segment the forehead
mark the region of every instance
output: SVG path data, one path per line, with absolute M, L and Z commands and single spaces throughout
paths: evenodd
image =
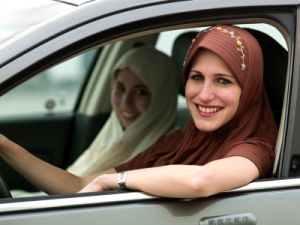
M 145 85 L 144 83 L 139 76 L 130 69 L 128 68 L 127 68 L 119 70 L 116 74 L 115 81 L 120 82 L 126 85 Z
M 205 49 L 199 49 L 195 54 L 191 63 L 191 70 L 203 70 L 212 72 L 217 73 L 222 73 L 226 74 L 234 76 L 233 75 L 232 71 L 229 67 L 221 57 L 215 53 L 209 50 Z

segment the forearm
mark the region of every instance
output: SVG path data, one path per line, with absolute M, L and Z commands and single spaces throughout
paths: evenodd
M 2 136 L 1 139 L 0 155 L 5 161 L 21 175 L 23 176 L 30 182 L 39 189 L 47 193 L 52 194 L 72 193 L 76 192 L 81 189 L 84 185 L 83 179 L 65 171 L 41 160 L 30 153 L 20 146 Z
M 223 191 L 239 187 L 247 184 L 257 178 L 259 174 L 256 166 L 248 159 L 241 157 L 230 157 L 223 159 L 214 161 L 203 166 L 189 165 L 172 165 L 128 171 L 126 185 L 129 189 L 142 191 L 153 195 L 167 197 L 188 198 L 209 196 Z M 113 174 L 109 175 L 103 175 L 96 178 L 81 191 L 86 192 L 99 191 L 119 188 L 117 182 L 117 174 Z
M 129 171 L 127 181 L 128 188 L 132 189 L 141 190 L 148 193 L 159 196 L 170 197 L 190 198 L 195 197 L 205 197 L 224 191 L 240 187 L 249 183 L 259 177 L 259 173 L 258 170 L 254 163 L 247 159 L 242 157 L 235 156 L 213 161 L 203 166 L 187 165 L 172 165 L 160 167 L 138 170 Z
M 198 166 L 188 165 L 171 165 L 169 166 L 158 167 L 135 170 L 128 171 L 126 185 L 128 189 L 142 191 L 154 195 L 158 196 L 171 197 L 198 197 L 206 194 L 200 192 L 199 185 L 202 179 L 193 179 L 197 174 L 201 173 L 202 167 Z M 117 182 L 118 174 L 114 174 L 102 175 L 93 180 L 90 184 L 85 187 L 81 192 L 87 192 L 100 191 L 112 189 L 119 189 Z
M 170 197 L 185 198 L 205 196 L 207 195 L 206 190 L 204 186 L 206 178 L 204 173 L 200 176 L 199 176 L 203 171 L 203 167 L 199 166 L 189 165 L 170 165 L 168 166 L 150 168 L 138 170 L 133 170 L 128 172 L 126 185 L 129 189 L 138 190 L 157 196 Z

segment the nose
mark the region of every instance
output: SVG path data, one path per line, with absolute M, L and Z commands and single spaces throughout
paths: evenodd
M 206 81 L 201 85 L 200 90 L 198 96 L 199 97 L 201 101 L 205 102 L 213 100 L 215 96 L 214 89 L 213 85 L 208 81 Z
M 122 104 L 123 107 L 129 107 L 133 105 L 133 96 L 128 92 L 126 93 L 124 93 L 121 104 Z

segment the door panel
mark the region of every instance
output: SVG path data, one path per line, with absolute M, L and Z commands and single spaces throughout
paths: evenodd
M 54 224 L 61 225 L 70 224 L 74 225 L 87 224 L 91 225 L 95 224 L 108 225 L 114 224 L 165 225 L 170 224 L 174 225 L 179 224 L 185 225 L 190 224 L 201 225 L 210 224 L 214 225 L 221 224 L 241 224 L 280 225 L 284 224 L 295 225 L 299 224 L 300 218 L 298 211 L 298 204 L 300 201 L 300 193 L 299 189 L 287 189 L 283 190 L 267 191 L 247 193 L 229 193 L 207 198 L 188 200 L 166 199 L 156 199 L 140 201 L 111 203 L 99 204 L 95 204 L 80 208 L 76 207 L 70 208 L 71 207 L 58 208 L 49 210 L 20 212 L 0 216 L 0 223 L 40 225 Z M 69 200 L 65 199 L 66 203 Z

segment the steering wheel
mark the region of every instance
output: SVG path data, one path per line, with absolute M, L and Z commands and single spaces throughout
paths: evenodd
M 7 185 L 6 184 L 6 183 L 0 174 L 0 198 L 11 198 L 12 196 Z

